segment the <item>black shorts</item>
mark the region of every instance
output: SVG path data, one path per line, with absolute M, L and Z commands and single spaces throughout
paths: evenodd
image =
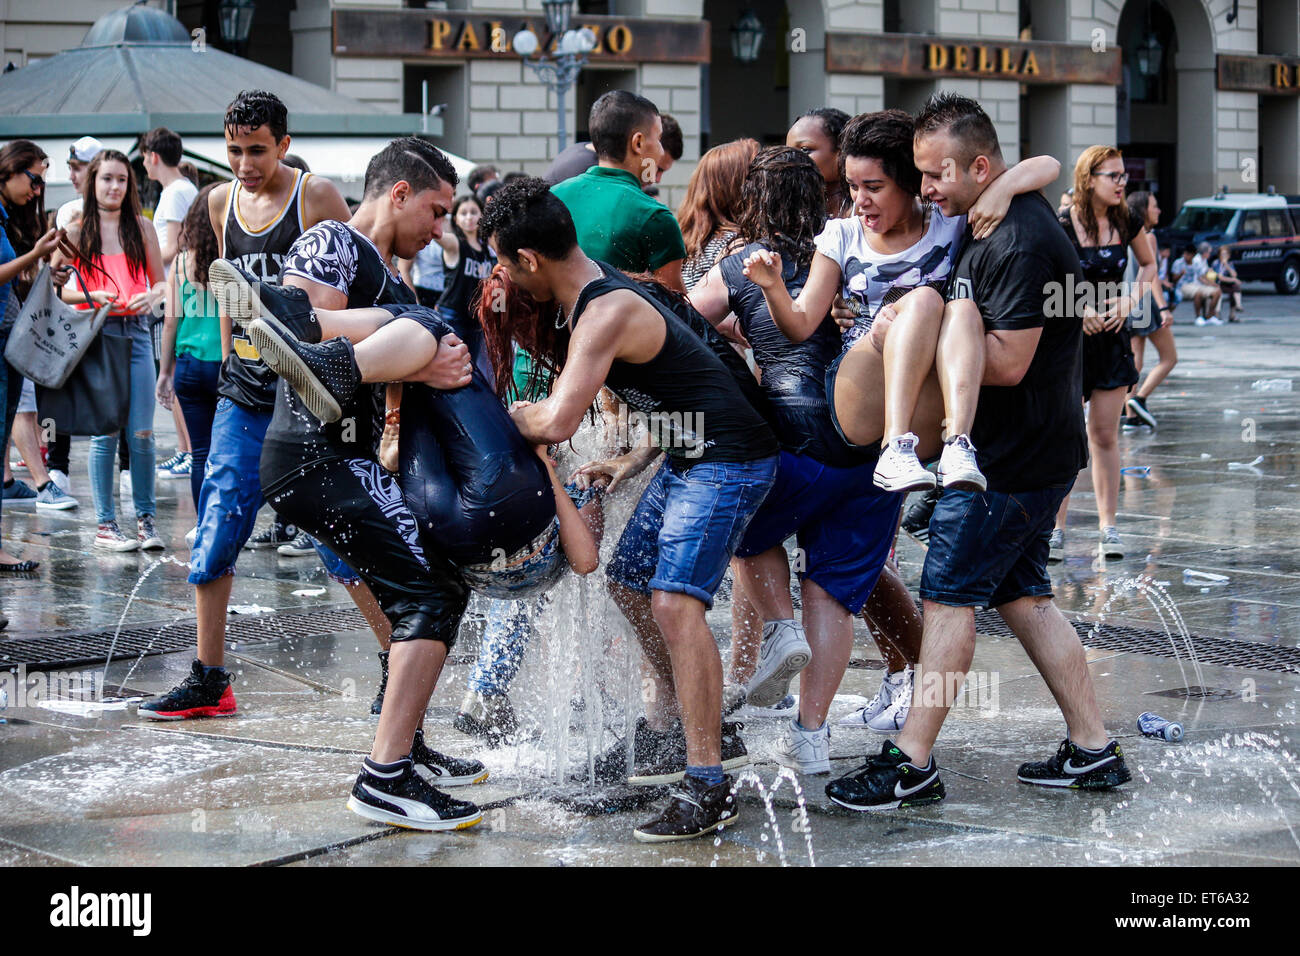
M 1083 336 L 1082 355 L 1083 400 L 1088 400 L 1094 390 L 1109 390 L 1129 387 L 1137 383 L 1138 375 L 1131 346 L 1131 333 L 1126 327 L 1114 332 L 1104 332 Z
M 405 503 L 396 481 L 373 459 L 334 459 L 319 461 L 277 479 L 274 486 L 265 489 L 267 500 L 281 517 L 321 541 L 342 558 L 371 589 L 394 630 L 394 640 L 414 637 L 437 640 L 453 645 L 468 599 L 468 590 L 446 558 L 424 551 L 413 515 Z M 404 619 L 422 621 L 416 634 L 399 628 Z

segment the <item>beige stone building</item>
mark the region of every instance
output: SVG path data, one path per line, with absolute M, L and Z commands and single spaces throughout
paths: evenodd
M 1300 3 L 1289 0 L 576 0 L 573 23 L 595 26 L 602 42 L 565 100 L 569 140 L 584 136 L 589 105 L 608 88 L 636 89 L 677 117 L 687 137 L 685 158 L 665 177 L 666 201 L 675 203 L 701 150 L 744 134 L 779 143 L 793 118 L 814 106 L 831 105 L 852 113 L 894 106 L 915 110 L 936 88 L 954 89 L 979 99 L 995 120 L 1008 160 L 1045 152 L 1063 160 L 1062 187 L 1080 150 L 1094 143 L 1115 143 L 1123 149 L 1135 184 L 1155 186 L 1170 215 L 1181 200 L 1218 190 L 1300 192 Z M 556 153 L 556 99 L 508 44 L 525 22 L 540 30 L 541 0 L 258 0 L 247 56 L 371 104 L 378 111 L 419 112 L 425 104 L 441 107 L 446 148 L 476 160 L 540 173 Z M 0 34 L 7 60 L 18 66 L 76 42 L 89 23 L 119 3 L 112 0 L 0 0 Z M 757 61 L 741 64 L 732 53 L 732 30 L 747 10 L 755 14 L 765 30 Z M 215 27 L 216 0 L 163 2 L 189 27 Z

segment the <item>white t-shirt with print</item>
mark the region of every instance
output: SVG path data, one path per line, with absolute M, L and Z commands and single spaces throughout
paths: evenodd
M 829 220 L 815 240 L 817 250 L 840 266 L 842 278 L 841 295 L 857 308 L 860 317 L 854 326 L 845 333 L 845 349 L 849 348 L 870 329 L 871 323 L 890 290 L 908 291 L 923 285 L 945 282 L 951 270 L 966 229 L 966 216 L 946 217 L 937 206 L 930 206 L 928 227 L 919 241 L 907 249 L 893 254 L 879 253 L 868 244 L 865 228 L 858 217 Z

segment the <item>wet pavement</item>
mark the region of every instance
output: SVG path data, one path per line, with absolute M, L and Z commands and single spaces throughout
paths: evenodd
M 1300 863 L 1300 748 L 1296 728 L 1300 681 L 1300 496 L 1300 393 L 1251 389 L 1261 379 L 1300 380 L 1300 301 L 1265 293 L 1247 297 L 1246 323 L 1221 327 L 1177 326 L 1181 363 L 1150 404 L 1161 426 L 1121 436 L 1125 474 L 1118 516 L 1128 558 L 1102 563 L 1096 552 L 1096 513 L 1087 472 L 1073 494 L 1065 562 L 1051 570 L 1062 608 L 1121 637 L 1090 644 L 1091 669 L 1108 729 L 1122 740 L 1135 781 L 1109 795 L 1044 792 L 1015 782 L 1017 765 L 1052 754 L 1065 731 L 1051 696 L 1016 641 L 995 627 L 982 627 L 972 673 L 935 749 L 949 797 L 932 807 L 876 815 L 850 813 L 828 804 L 824 778 L 784 776 L 762 755 L 780 731 L 780 720 L 750 720 L 743 735 L 756 763 L 741 788 L 742 817 L 719 838 L 651 848 L 634 843 L 629 830 L 648 815 L 644 809 L 590 816 L 565 808 L 583 789 L 562 781 L 561 765 L 581 766 L 603 723 L 618 725 L 640 687 L 628 667 L 627 627 L 590 592 L 579 613 L 564 603 L 530 650 L 510 696 L 536 732 L 520 745 L 489 750 L 450 727 L 477 645 L 477 625 L 467 625 L 430 708 L 427 734 L 437 750 L 483 759 L 492 774 L 485 784 L 456 792 L 484 807 L 484 824 L 451 836 L 384 830 L 349 813 L 344 799 L 376 726 L 367 709 L 379 678 L 374 639 L 365 630 L 276 637 L 277 613 L 345 606 L 347 594 L 326 578 L 316 559 L 245 551 L 231 602 L 266 621 L 266 635 L 230 649 L 240 713 L 235 718 L 156 724 L 111 699 L 167 690 L 187 673 L 192 651 L 115 658 L 101 684 L 109 701 L 96 713 L 74 699 L 7 709 L 0 727 L 0 864 L 243 865 L 762 865 L 953 864 L 1295 865 Z M 76 441 L 73 483 L 83 507 L 54 515 L 4 503 L 5 542 L 11 552 L 43 562 L 36 576 L 0 581 L 0 607 L 12 622 L 0 641 L 0 660 L 32 637 L 192 619 L 192 597 L 181 565 L 149 556 L 95 554 L 84 441 Z M 877 651 L 862 628 L 831 721 L 875 694 L 881 674 Z M 194 516 L 187 481 L 159 481 L 159 529 L 179 563 Z M 841 729 L 832 736 L 833 774 L 849 770 L 883 741 L 872 732 Z M 1177 745 L 1137 735 L 1135 717 L 1148 709 L 1184 723 L 1187 738 Z M 1197 667 L 1189 658 L 1170 609 L 1222 655 Z M 919 544 L 902 539 L 899 566 L 914 585 L 924 556 Z M 729 609 L 721 600 L 709 619 L 721 643 L 728 641 Z M 160 451 L 171 451 L 170 419 L 159 413 Z M 1183 580 L 1186 569 L 1228 580 Z M 580 711 L 574 698 L 603 701 Z

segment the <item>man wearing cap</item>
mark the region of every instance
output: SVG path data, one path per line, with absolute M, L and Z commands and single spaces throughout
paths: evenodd
M 83 211 L 85 175 L 90 163 L 104 148 L 102 143 L 94 137 L 84 136 L 71 144 L 68 162 L 70 180 L 78 195 L 61 206 L 56 214 L 56 226 L 60 229 L 67 229 L 81 219 Z

